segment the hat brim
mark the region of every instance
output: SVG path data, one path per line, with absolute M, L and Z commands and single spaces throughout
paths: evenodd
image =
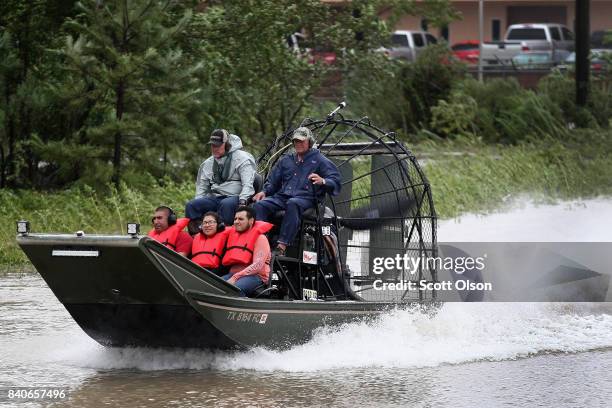
M 213 141 L 209 141 L 208 144 L 210 145 L 219 146 L 223 144 L 225 142 Z
M 292 141 L 296 140 L 303 141 L 308 139 L 308 137 L 304 136 L 295 136 L 291 139 Z

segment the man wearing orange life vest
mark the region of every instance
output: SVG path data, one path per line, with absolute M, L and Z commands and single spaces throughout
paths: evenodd
M 153 228 L 148 234 L 148 236 L 163 244 L 167 247 L 186 257 L 190 254 L 192 242 L 191 236 L 183 230 L 190 220 L 186 218 L 177 219 L 177 216 L 171 208 L 166 206 L 161 206 L 155 209 L 155 213 L 152 219 Z
M 255 288 L 262 284 L 268 282 L 270 271 L 270 261 L 271 253 L 269 243 L 264 234 L 272 228 L 272 224 L 255 220 L 255 212 L 251 207 L 242 206 L 237 209 L 234 219 L 234 225 L 228 234 L 225 253 L 221 264 L 230 267 L 230 272 L 222 277 L 242 290 L 240 295 L 247 296 L 252 294 Z
M 194 236 L 191 251 L 193 262 L 215 273 L 220 269 L 223 253 L 227 239 L 227 236 L 231 229 L 226 229 L 221 220 L 219 215 L 215 212 L 207 212 L 203 218 L 200 232 Z

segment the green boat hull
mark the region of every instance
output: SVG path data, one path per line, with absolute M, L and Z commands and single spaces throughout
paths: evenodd
M 297 344 L 304 343 L 311 339 L 316 330 L 323 327 L 336 328 L 345 323 L 363 320 L 370 320 L 397 306 L 396 304 L 349 301 L 298 301 L 262 300 L 214 295 L 202 292 L 188 291 L 186 294 L 191 304 L 208 321 L 236 343 L 246 347 L 258 346 L 275 349 L 285 349 Z
M 362 319 L 371 319 L 398 305 L 394 303 L 380 303 L 356 301 L 299 301 L 243 298 L 236 287 L 147 237 L 111 236 L 90 236 L 32 234 L 18 237 L 18 243 L 56 296 L 83 330 L 100 344 L 111 347 L 135 346 L 228 349 L 261 346 L 272 348 L 285 348 L 308 341 L 317 329 L 326 326 L 336 327 L 341 324 Z

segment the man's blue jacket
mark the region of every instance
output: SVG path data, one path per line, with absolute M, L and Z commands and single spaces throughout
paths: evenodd
M 313 199 L 313 187 L 315 188 L 317 199 L 323 199 L 325 194 L 337 195 L 341 189 L 341 176 L 336 166 L 317 149 L 310 148 L 303 157 L 303 161 L 299 162 L 296 154 L 286 155 L 276 165 L 273 169 L 264 186 L 263 191 L 267 197 L 277 194 L 287 197 L 296 197 L 309 199 Z M 325 185 L 313 186 L 312 182 L 308 180 L 308 176 L 314 172 L 325 179 Z

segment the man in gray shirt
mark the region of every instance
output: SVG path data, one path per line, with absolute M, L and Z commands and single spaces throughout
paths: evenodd
M 247 201 L 254 193 L 253 182 L 256 171 L 256 162 L 251 154 L 242 150 L 242 141 L 237 135 L 231 134 L 226 129 L 215 129 L 211 134 L 209 143 L 213 154 L 201 164 L 197 176 L 195 198 L 186 204 L 185 215 L 193 221 L 201 221 L 203 214 L 210 211 L 216 211 L 226 225 L 232 225 L 236 208 L 240 205 L 246 205 Z M 190 224 L 190 232 L 194 233 L 192 226 Z

